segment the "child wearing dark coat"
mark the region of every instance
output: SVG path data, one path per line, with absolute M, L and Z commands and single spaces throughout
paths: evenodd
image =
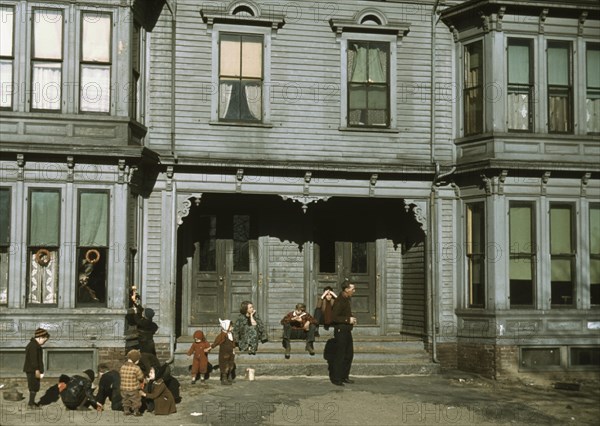
M 197 375 L 200 374 L 200 382 L 204 384 L 204 376 L 208 371 L 208 358 L 206 350 L 212 346 L 208 343 L 203 332 L 200 329 L 194 332 L 194 342 L 189 349 L 187 353 L 188 357 L 193 355 L 191 372 L 192 378 L 191 384 L 195 384 Z
M 48 340 L 50 336 L 47 330 L 41 328 L 35 329 L 34 337 L 32 337 L 25 350 L 25 360 L 23 370 L 26 374 L 29 392 L 29 397 L 28 408 L 33 409 L 40 408 L 35 402 L 36 393 L 40 390 L 40 383 L 44 374 L 43 351 L 42 347 Z
M 220 379 L 222 385 L 232 385 L 232 380 L 233 372 L 235 368 L 235 355 L 234 350 L 235 346 L 235 342 L 233 337 L 231 321 L 229 320 L 219 320 L 221 327 L 221 331 L 213 343 L 209 348 L 205 349 L 206 352 L 210 351 L 213 347 L 219 346 L 219 357 Z

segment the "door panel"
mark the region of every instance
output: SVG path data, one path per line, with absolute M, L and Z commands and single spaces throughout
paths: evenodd
M 315 268 L 318 285 L 317 294 L 320 294 L 325 286 L 332 286 L 336 292 L 340 292 L 340 284 L 347 279 L 355 284 L 356 292 L 352 299 L 352 308 L 359 324 L 377 324 L 376 292 L 375 249 L 375 243 L 328 242 L 315 245 Z

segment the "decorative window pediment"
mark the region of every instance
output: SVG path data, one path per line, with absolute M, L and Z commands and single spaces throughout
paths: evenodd
M 244 1 L 242 2 L 234 2 L 226 8 L 209 7 L 205 7 L 200 10 L 200 15 L 204 23 L 206 23 L 210 31 L 214 24 L 225 24 L 251 26 L 270 27 L 273 31 L 277 31 L 278 29 L 283 27 L 285 23 L 285 19 L 284 15 L 269 12 L 266 16 L 262 16 L 260 8 L 255 4 L 251 2 Z
M 393 34 L 400 38 L 407 35 L 410 30 L 410 23 L 388 20 L 386 16 L 378 10 L 369 8 L 361 11 L 355 15 L 354 19 L 348 20 L 331 18 L 329 22 L 332 29 L 338 36 L 345 32 L 379 34 Z

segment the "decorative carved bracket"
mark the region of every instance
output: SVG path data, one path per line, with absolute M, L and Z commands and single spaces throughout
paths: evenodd
M 125 179 L 126 163 L 125 159 L 119 159 L 118 162 L 118 177 L 117 181 L 120 185 L 125 183 Z
M 589 171 L 582 176 L 581 183 L 581 187 L 580 194 L 583 198 L 584 197 L 587 195 L 587 187 L 590 177 L 591 179 L 591 174 Z
M 17 154 L 17 165 L 18 169 L 17 176 L 17 180 L 22 181 L 24 180 L 24 168 L 26 161 L 25 163 L 24 155 L 22 154 Z
M 502 170 L 499 176 L 498 177 L 498 194 L 500 195 L 504 195 L 504 185 L 508 174 L 508 170 Z
M 453 189 L 455 194 L 457 198 L 459 198 L 461 197 L 461 193 L 460 188 L 454 181 L 451 181 L 450 184 Z
M 502 21 L 506 11 L 506 7 L 504 6 L 503 6 L 499 8 L 497 15 L 496 27 L 496 31 L 502 31 Z
M 549 10 L 548 8 L 544 8 L 541 13 L 539 19 L 539 30 L 538 30 L 540 34 L 544 34 L 545 30 L 544 26 L 545 24 L 546 19 L 549 12 Z
M 406 212 L 413 214 L 416 221 L 421 225 L 421 229 L 427 234 L 427 222 L 426 209 L 427 201 L 423 200 L 404 199 Z
M 242 168 L 238 168 L 236 174 L 236 192 L 239 193 L 241 192 L 242 183 L 244 176 L 244 169 Z
M 74 157 L 72 156 L 67 156 L 67 182 L 73 182 L 74 180 L 74 168 L 75 164 L 74 163 Z
M 286 195 L 280 194 L 280 197 L 284 200 L 292 199 L 292 201 L 301 203 L 302 205 L 301 207 L 304 213 L 306 213 L 309 204 L 313 202 L 323 201 L 327 201 L 327 200 L 332 197 L 328 196 L 318 196 L 296 195 Z
M 453 40 L 455 43 L 459 41 L 459 32 L 457 29 L 454 25 L 450 25 L 449 28 L 449 29 L 453 36 Z
M 492 183 L 491 179 L 486 176 L 485 174 L 481 174 L 480 176 L 482 180 L 485 191 L 488 196 L 492 194 Z
M 178 198 L 177 203 L 178 207 L 177 212 L 177 222 L 178 226 L 182 224 L 184 218 L 188 216 L 193 203 L 197 206 L 199 206 L 201 201 L 202 193 L 197 193 L 195 194 L 180 194 L 176 197 Z
M 490 31 L 490 17 L 486 15 L 482 12 L 480 12 L 480 18 L 482 22 L 482 27 L 484 32 L 486 32 L 486 33 Z
M 584 25 L 588 15 L 588 11 L 584 11 L 580 14 L 578 24 L 578 36 L 583 36 L 584 29 Z
M 303 194 L 306 196 L 310 195 L 309 194 L 309 187 L 312 177 L 312 172 L 308 171 L 305 172 L 304 181 L 304 189 Z
M 544 172 L 541 178 L 541 189 L 540 191 L 541 195 L 546 195 L 547 189 L 547 184 L 549 180 L 551 173 L 550 171 L 545 171 L 547 172 Z
M 378 178 L 378 174 L 372 174 L 370 179 L 369 190 L 369 196 L 372 197 L 375 195 L 375 188 Z

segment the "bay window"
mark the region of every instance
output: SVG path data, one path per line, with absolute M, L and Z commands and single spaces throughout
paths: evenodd
M 467 267 L 468 307 L 473 308 L 485 308 L 485 249 L 486 245 L 485 240 L 485 227 L 484 202 L 479 203 L 466 204 L 466 245 Z
M 585 118 L 587 134 L 600 134 L 600 43 L 587 43 L 586 48 L 586 118 Z
M 508 102 L 507 115 L 508 129 L 518 131 L 533 131 L 533 98 L 534 94 L 533 89 L 533 55 L 532 40 L 524 39 L 508 38 L 508 77 L 507 98 Z
M 389 105 L 390 101 L 389 66 L 390 49 L 389 43 L 381 42 L 348 40 L 347 60 L 348 94 L 348 127 L 389 127 L 390 121 Z
M 36 111 L 60 111 L 62 98 L 63 34 L 63 11 L 54 9 L 33 9 L 33 33 L 31 67 L 31 110 Z
M 523 203 L 511 202 L 509 209 L 509 233 L 510 241 L 509 278 L 509 289 L 510 307 L 533 307 L 535 294 L 535 266 L 536 252 L 535 227 L 533 203 Z
M 483 85 L 483 41 L 478 41 L 464 46 L 464 85 L 463 90 L 464 126 L 464 135 L 467 136 L 483 132 L 483 98 L 484 94 Z
M 548 102 L 548 131 L 551 133 L 570 133 L 573 129 L 572 69 L 571 58 L 571 43 L 563 41 L 548 41 L 547 52 L 547 67 L 548 71 L 547 76 L 548 84 L 547 88 Z
M 28 275 L 27 301 L 28 305 L 56 304 L 58 300 L 58 275 L 60 235 L 60 217 L 61 195 L 58 190 L 47 190 L 37 189 L 30 191 L 29 196 L 28 266 L 29 276 Z
M 13 77 L 14 53 L 14 8 L 2 6 L 0 9 L 0 109 L 12 109 L 13 103 L 14 82 Z
M 573 209 L 569 204 L 552 203 L 550 206 L 550 247 L 551 263 L 550 267 L 551 279 L 551 307 L 570 307 L 574 305 L 575 259 L 575 243 Z
M 112 25 L 112 18 L 111 14 L 94 12 L 93 13 L 83 12 L 82 17 L 80 71 L 80 103 L 79 107 L 81 112 L 89 112 L 106 113 L 110 112 L 111 53 Z
M 220 33 L 219 66 L 219 120 L 228 121 L 261 122 L 263 106 L 263 35 Z
M 589 280 L 590 284 L 590 302 L 592 306 L 596 306 L 600 305 L 600 204 L 591 204 L 589 211 L 589 232 L 590 260 L 589 258 L 590 266 L 590 276 Z
M 79 197 L 78 233 L 77 254 L 77 277 L 76 306 L 106 304 L 107 265 L 109 217 L 109 193 L 96 191 L 80 191 Z

